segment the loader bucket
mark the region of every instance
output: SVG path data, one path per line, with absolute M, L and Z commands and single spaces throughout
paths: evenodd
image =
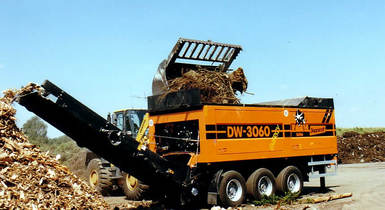
M 168 58 L 162 61 L 153 79 L 152 90 L 153 95 L 161 95 L 168 87 L 167 81 L 182 76 L 186 72 L 190 70 L 197 70 L 202 69 L 216 71 L 226 72 L 233 61 L 242 49 L 241 45 L 234 45 L 208 41 L 204 41 L 180 38 L 175 45 Z

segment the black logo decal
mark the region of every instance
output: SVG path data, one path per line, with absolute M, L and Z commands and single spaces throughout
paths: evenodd
M 298 109 L 296 112 L 295 118 L 296 122 L 297 125 L 300 126 L 305 124 L 306 123 L 305 118 L 305 116 L 303 112 L 302 112 Z

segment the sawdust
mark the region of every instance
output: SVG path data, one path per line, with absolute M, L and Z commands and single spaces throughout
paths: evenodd
M 17 126 L 15 117 L 16 111 L 11 105 L 16 94 L 25 94 L 32 91 L 42 91 L 39 86 L 31 83 L 21 90 L 8 90 L 4 92 L 4 97 L 0 99 L 0 209 L 7 209 L 11 208 L 22 209 L 90 209 L 107 209 L 108 206 L 100 195 L 61 164 L 47 153 L 42 153 L 36 146 L 29 143 L 27 138 Z
M 247 80 L 241 67 L 236 70 L 228 74 L 220 72 L 210 71 L 202 69 L 196 71 L 192 70 L 188 71 L 181 76 L 168 82 L 168 88 L 162 96 L 162 98 L 167 96 L 168 94 L 180 91 L 180 90 L 199 89 L 201 94 L 201 102 L 205 103 L 228 104 L 239 104 L 240 102 L 236 95 L 237 91 L 241 93 L 245 92 L 247 88 Z

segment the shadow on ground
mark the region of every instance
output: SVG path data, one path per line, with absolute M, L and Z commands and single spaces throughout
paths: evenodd
M 318 186 L 317 187 L 313 186 L 305 186 L 304 185 L 303 190 L 301 195 L 311 195 L 321 193 L 327 193 L 334 192 L 336 191 L 331 188 L 341 187 L 337 185 L 335 186 L 327 186 L 326 188 L 322 188 Z

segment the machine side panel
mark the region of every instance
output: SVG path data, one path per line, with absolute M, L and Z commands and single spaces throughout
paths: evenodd
M 190 121 L 199 120 L 203 119 L 202 110 L 193 110 L 191 111 L 177 112 L 150 116 L 149 125 L 149 140 L 150 138 L 149 148 L 151 151 L 156 152 L 157 148 L 156 147 L 156 140 L 162 137 L 156 134 L 155 129 L 156 131 L 155 126 L 160 125 L 158 124 L 174 123 Z M 199 122 L 199 130 L 203 130 L 203 125 Z M 201 132 L 199 132 L 199 138 L 201 138 Z M 176 142 L 179 139 L 175 139 Z
M 198 162 L 214 162 L 246 160 L 275 158 L 332 154 L 337 154 L 337 142 L 335 134 L 335 127 L 334 110 L 330 109 L 293 108 L 277 107 L 250 107 L 228 106 L 205 106 L 205 119 L 206 127 L 204 138 L 201 139 L 201 152 L 198 158 Z

